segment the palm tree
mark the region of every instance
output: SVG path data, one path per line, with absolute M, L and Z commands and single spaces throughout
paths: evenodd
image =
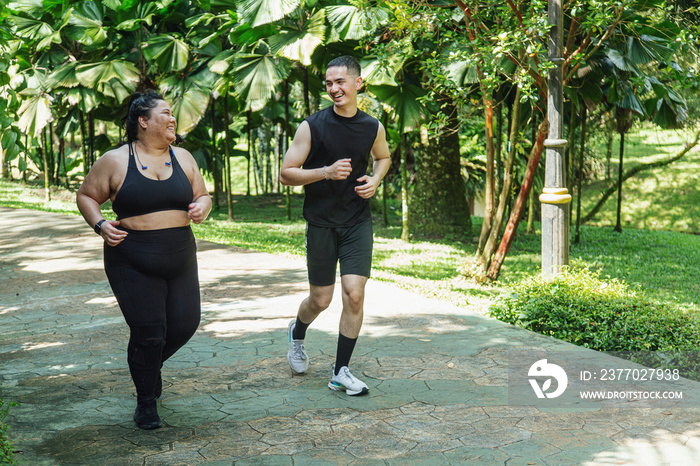
M 622 232 L 621 219 L 623 172 L 625 134 L 633 127 L 634 117 L 648 118 L 663 127 L 677 127 L 686 116 L 684 100 L 656 78 L 642 71 L 639 67 L 654 62 L 667 61 L 675 51 L 668 46 L 665 39 L 644 35 L 630 37 L 618 44 L 616 48 L 610 48 L 604 53 L 607 59 L 601 62 L 607 69 L 610 82 L 607 87 L 606 100 L 615 110 L 616 129 L 620 137 L 618 177 L 617 187 L 618 193 L 615 232 Z M 645 94 L 649 96 L 645 105 L 639 97 Z

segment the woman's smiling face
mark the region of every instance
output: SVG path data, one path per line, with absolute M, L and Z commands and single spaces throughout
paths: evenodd
M 163 136 L 171 142 L 176 141 L 176 133 L 177 123 L 169 104 L 163 100 L 159 100 L 157 106 L 151 110 L 149 117 L 150 118 L 142 120 L 142 126 L 145 121 L 147 127 L 143 128 L 156 133 L 162 133 Z

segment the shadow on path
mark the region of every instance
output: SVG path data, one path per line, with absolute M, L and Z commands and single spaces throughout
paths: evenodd
M 22 465 L 190 464 L 377 464 L 700 464 L 700 428 L 697 403 L 664 404 L 625 402 L 558 405 L 538 403 L 528 387 L 531 405 L 513 402 L 513 368 L 534 363 L 529 354 L 569 354 L 604 365 L 616 363 L 616 359 L 525 331 L 449 305 L 372 281 L 368 284 L 365 322 L 351 369 L 371 387 L 369 396 L 349 397 L 326 388 L 335 351 L 340 301 L 337 295 L 332 305 L 310 328 L 306 342 L 312 364 L 306 376 L 292 376 L 286 361 L 287 325 L 307 291 L 305 261 L 201 242 L 198 247 L 204 318 L 196 336 L 164 366 L 164 391 L 159 410 L 166 426 L 156 431 L 140 431 L 131 420 L 135 399 L 125 360 L 128 332 L 102 270 L 101 241 L 79 217 L 0 208 L 0 397 L 22 403 L 11 411 L 7 422 Z M 699 385 L 684 381 L 683 389 L 697 394 Z

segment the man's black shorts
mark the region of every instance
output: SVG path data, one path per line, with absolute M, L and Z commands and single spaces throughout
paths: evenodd
M 316 286 L 326 286 L 335 284 L 337 262 L 340 261 L 340 276 L 349 274 L 370 277 L 373 243 L 373 236 L 372 221 L 369 219 L 356 225 L 349 227 L 323 227 L 307 224 L 306 233 L 306 249 L 309 283 Z

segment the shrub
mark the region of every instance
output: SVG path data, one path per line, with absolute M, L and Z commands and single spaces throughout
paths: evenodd
M 7 435 L 8 426 L 3 422 L 9 412 L 9 408 L 16 405 L 16 403 L 5 403 L 1 397 L 0 400 L 0 464 L 16 464 L 14 457 L 14 447 Z
M 673 304 L 654 301 L 631 289 L 624 283 L 616 279 L 606 280 L 600 279 L 598 275 L 585 269 L 568 271 L 556 276 L 531 276 L 513 285 L 510 292 L 497 297 L 489 310 L 490 316 L 541 334 L 548 335 L 583 347 L 606 352 L 638 352 L 631 357 L 637 362 L 653 366 L 659 365 L 682 364 L 681 371 L 686 376 L 696 379 L 700 377 L 700 364 L 696 351 L 700 343 L 700 327 L 697 316 Z

